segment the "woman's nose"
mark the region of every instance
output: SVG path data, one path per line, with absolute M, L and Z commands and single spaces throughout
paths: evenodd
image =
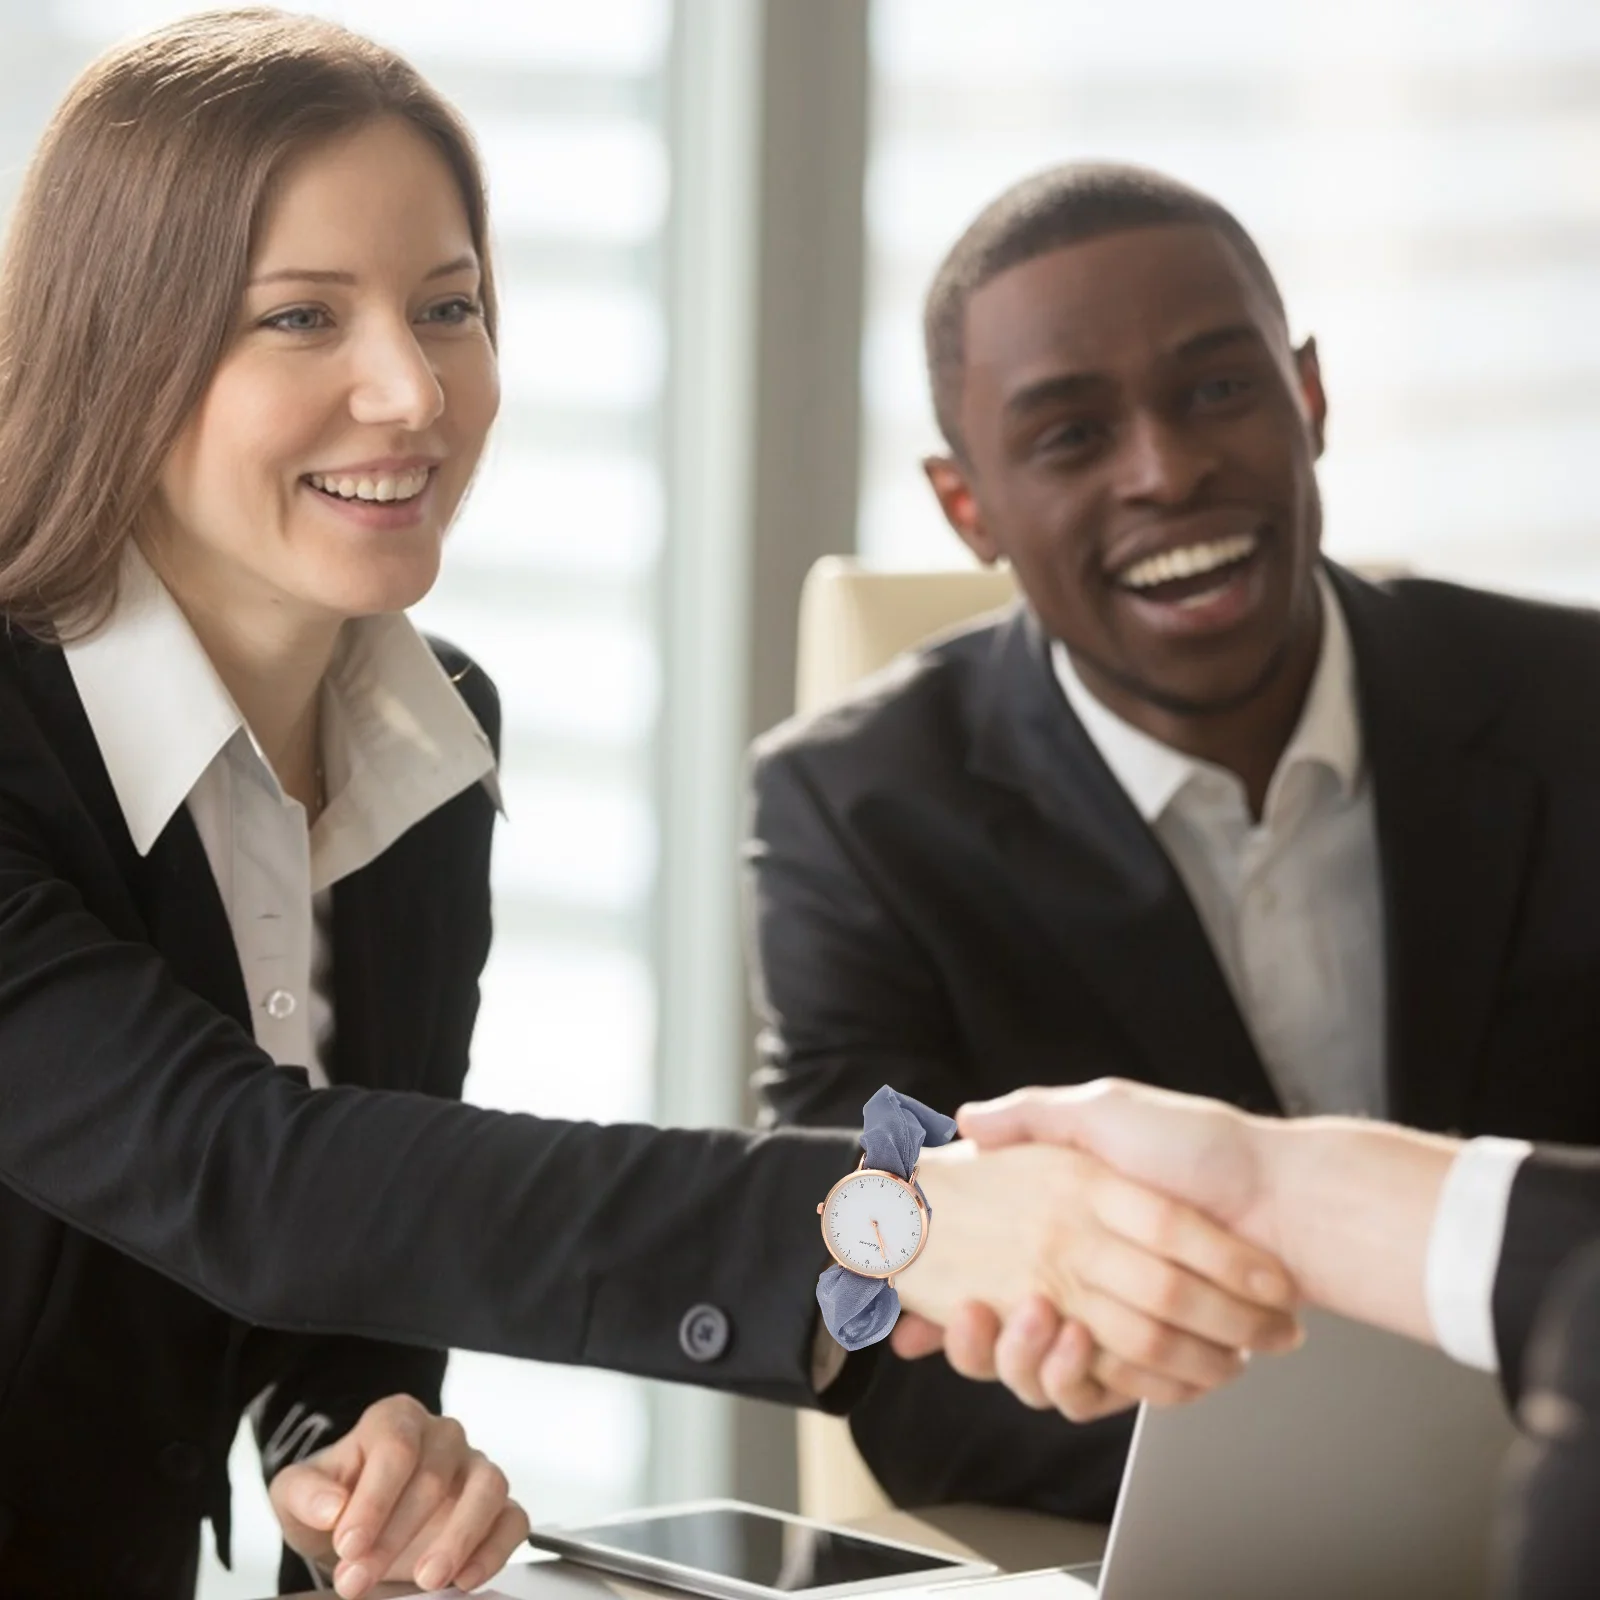
M 430 361 L 407 324 L 405 330 L 370 334 L 357 353 L 357 369 L 349 403 L 353 418 L 361 423 L 398 425 L 413 433 L 423 431 L 439 417 L 445 404 L 444 390 Z

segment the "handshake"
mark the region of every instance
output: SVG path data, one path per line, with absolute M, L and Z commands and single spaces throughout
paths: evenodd
M 1239 1374 L 1246 1352 L 1282 1352 L 1302 1342 L 1297 1307 L 1307 1301 L 1431 1340 L 1423 1267 L 1433 1218 L 1457 1145 L 1452 1141 L 1352 1119 L 1317 1118 L 1294 1122 L 1251 1116 L 1225 1104 L 1112 1079 L 1077 1088 L 1024 1091 L 959 1112 L 960 1143 L 924 1152 L 918 1173 L 935 1217 L 923 1254 L 897 1280 L 904 1311 L 891 1339 L 896 1353 L 909 1360 L 943 1349 L 954 1369 L 970 1378 L 999 1379 L 1027 1405 L 1086 1422 L 1143 1401 L 1165 1406 L 1196 1398 Z

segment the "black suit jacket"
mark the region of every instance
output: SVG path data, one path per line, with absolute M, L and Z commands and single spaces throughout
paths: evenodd
M 172 1600 L 191 1583 L 200 1517 L 227 1531 L 226 1457 L 243 1403 L 270 1385 L 264 1433 L 316 1410 L 346 1428 L 372 1398 L 405 1390 L 436 1406 L 445 1347 L 455 1344 L 546 1360 L 589 1363 L 795 1401 L 808 1400 L 815 1277 L 825 1260 L 813 1206 L 855 1159 L 854 1139 L 587 1126 L 481 1111 L 458 1104 L 490 929 L 488 871 L 493 805 L 478 785 L 443 806 L 333 891 L 336 1038 L 328 1088 L 315 1092 L 256 1048 L 229 928 L 197 833 L 181 808 L 144 860 L 135 851 L 61 652 L 0 632 L 0 1593 L 10 1597 L 75 1593 Z M 499 728 L 494 688 L 462 656 L 440 653 L 491 738 Z M 693 1307 L 716 1307 L 698 1342 L 679 1335 Z M 855 1362 L 828 1396 L 842 1406 L 868 1363 Z
M 1533 1332 L 1553 1282 L 1580 1250 L 1600 1240 L 1600 1150 L 1542 1146 L 1517 1169 L 1507 1212 L 1505 1236 L 1494 1284 L 1493 1313 L 1497 1351 L 1508 1398 L 1516 1402 L 1524 1392 Z M 1600 1389 L 1600 1348 L 1592 1351 L 1597 1393 Z
M 1559 1600 L 1600 1592 L 1600 1404 L 1600 1152 L 1541 1149 L 1517 1171 L 1494 1293 L 1496 1333 L 1507 1390 L 1519 1400 L 1523 1435 L 1513 1449 L 1498 1543 L 1499 1582 L 1495 1592 L 1512 1600 Z
M 885 1081 L 949 1112 L 966 1099 L 1114 1073 L 1272 1112 L 1278 1102 L 1180 878 L 1063 700 L 1038 623 L 1023 609 L 909 656 L 841 707 L 779 729 L 756 748 L 749 870 L 766 1098 L 783 1121 L 847 1126 Z M 1600 618 L 1427 581 L 1373 586 L 1330 568 L 1351 632 L 1380 849 L 1387 937 L 1389 1116 L 1424 1128 L 1600 1143 Z M 885 1358 L 851 1417 L 856 1440 L 888 1491 L 904 1505 L 983 1499 L 1104 1520 L 1113 1508 L 1131 1424 L 1119 1418 L 1081 1428 L 1024 1408 L 1001 1390 L 963 1382 L 937 1357 L 912 1366 Z

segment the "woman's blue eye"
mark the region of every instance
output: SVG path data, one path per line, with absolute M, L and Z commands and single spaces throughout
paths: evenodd
M 477 302 L 465 296 L 450 299 L 429 308 L 425 316 L 426 320 L 458 325 L 472 318 L 482 315 L 482 308 Z
M 328 325 L 327 314 L 319 308 L 306 306 L 289 308 L 266 318 L 261 326 L 292 332 L 318 331 Z

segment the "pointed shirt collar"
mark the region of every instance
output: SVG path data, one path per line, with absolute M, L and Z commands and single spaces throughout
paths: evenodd
M 1354 659 L 1347 622 L 1326 573 L 1319 568 L 1316 577 L 1322 611 L 1322 635 L 1317 665 L 1301 716 L 1269 786 L 1266 814 L 1270 816 L 1286 775 L 1302 764 L 1321 765 L 1333 773 L 1344 796 L 1352 795 L 1362 780 L 1364 760 L 1357 701 Z M 1193 779 L 1203 773 L 1219 774 L 1235 784 L 1237 780 L 1211 764 L 1183 754 L 1127 722 L 1096 698 L 1077 672 L 1063 643 L 1051 642 L 1051 661 L 1058 683 L 1084 729 L 1146 823 L 1154 824 Z
M 371 860 L 411 826 L 473 783 L 482 780 L 498 807 L 500 800 L 491 743 L 420 634 L 403 614 L 354 619 L 347 625 L 325 682 L 323 737 L 330 800 L 313 833 L 319 879 L 326 885 Z M 136 849 L 145 856 L 219 753 L 238 735 L 251 739 L 245 721 L 176 602 L 132 541 L 128 543 L 113 614 L 92 636 L 64 647 L 66 660 Z

